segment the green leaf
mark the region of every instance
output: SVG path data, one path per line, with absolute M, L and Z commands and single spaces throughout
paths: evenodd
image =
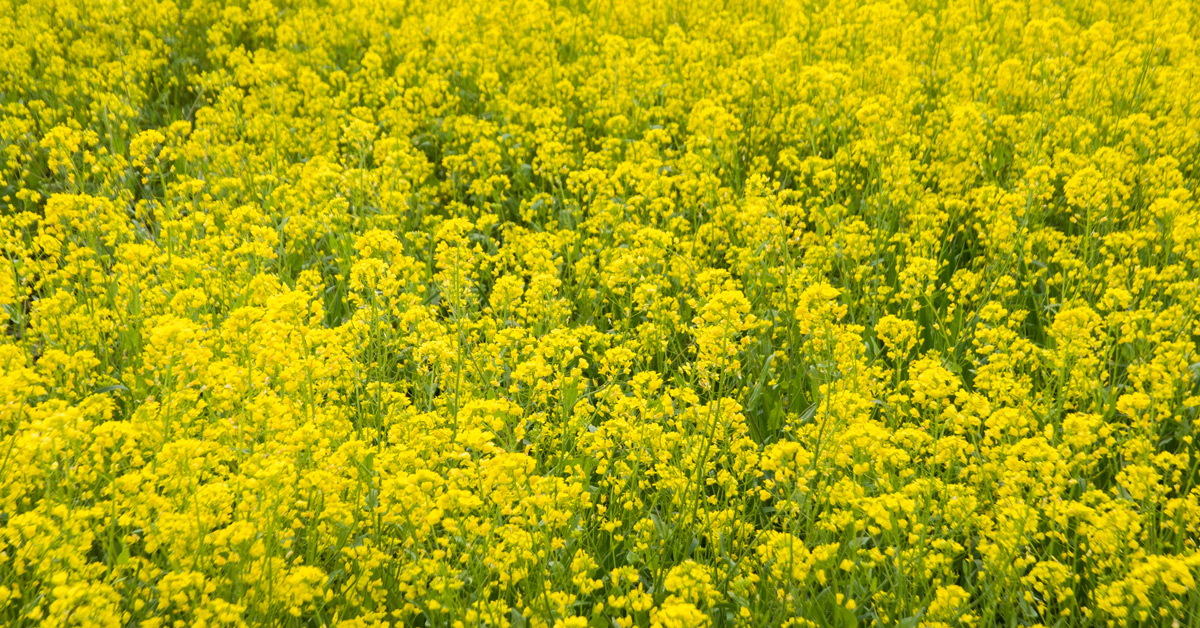
M 125 393 L 130 392 L 130 389 L 122 384 L 118 383 L 98 388 L 95 390 L 95 394 L 103 394 L 113 392 L 118 392 Z
M 859 623 L 854 612 L 839 606 L 836 611 L 836 614 L 838 622 L 843 628 L 858 628 Z

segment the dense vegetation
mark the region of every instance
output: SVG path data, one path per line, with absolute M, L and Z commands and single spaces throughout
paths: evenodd
M 483 626 L 567 628 L 743 626 L 1188 626 L 1200 621 L 1200 458 L 1194 441 L 1200 397 L 1200 6 L 1193 2 L 893 0 L 879 2 L 355 0 L 0 0 L 0 623 L 9 626 Z

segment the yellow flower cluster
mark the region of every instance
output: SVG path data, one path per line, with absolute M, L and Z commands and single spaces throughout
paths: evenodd
M 1200 452 L 1195 441 L 1200 395 L 1200 9 L 1192 0 L 835 0 L 499 0 L 0 0 L 0 625 L 20 627 L 388 626 L 541 628 L 831 626 L 1193 626 L 1200 623 Z

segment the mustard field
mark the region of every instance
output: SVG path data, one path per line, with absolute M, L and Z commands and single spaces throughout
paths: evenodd
M 7 627 L 853 628 L 1200 626 L 1200 203 L 1200 5 L 1193 0 L 552 0 L 0 0 L 0 625 Z

